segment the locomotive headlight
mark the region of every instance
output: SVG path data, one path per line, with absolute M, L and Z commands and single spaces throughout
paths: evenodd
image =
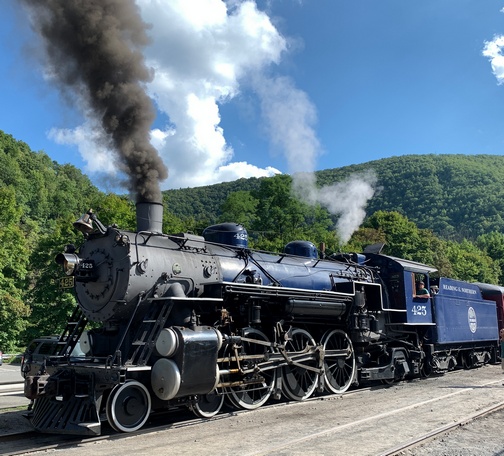
M 57 263 L 62 265 L 64 270 L 65 274 L 70 276 L 74 274 L 81 260 L 76 254 L 61 253 L 56 256 L 55 260 Z

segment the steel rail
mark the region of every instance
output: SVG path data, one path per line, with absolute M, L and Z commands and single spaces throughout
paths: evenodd
M 404 450 L 412 449 L 428 442 L 440 435 L 445 434 L 454 429 L 464 425 L 477 419 L 504 409 L 504 400 L 502 402 L 495 404 L 463 418 L 457 421 L 435 429 L 416 438 L 408 441 L 402 444 L 400 444 L 381 453 L 377 456 L 395 456 L 401 454 Z
M 364 424 L 368 424 L 374 421 L 387 417 L 399 414 L 405 411 L 417 408 L 423 405 L 436 402 L 443 399 L 459 395 L 474 389 L 474 387 L 467 387 L 444 395 L 419 402 L 413 403 L 403 407 L 370 416 L 348 423 L 327 428 L 314 433 L 290 440 L 257 452 L 248 453 L 244 456 L 256 456 L 278 452 L 301 444 L 308 441 L 328 435 L 341 430 L 348 429 Z M 496 381 L 494 380 L 479 386 L 480 387 L 502 382 L 500 380 Z M 396 453 L 386 453 L 383 455 L 391 455 Z M 504 402 L 500 403 L 504 408 Z

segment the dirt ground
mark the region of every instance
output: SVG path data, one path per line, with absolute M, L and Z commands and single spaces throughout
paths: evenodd
M 26 408 L 20 409 L 19 407 L 14 409 L 10 409 L 0 412 L 0 431 L 2 435 L 4 435 L 26 431 L 32 430 L 31 426 L 27 419 L 22 415 L 26 412 Z
M 490 415 L 460 426 L 446 434 L 435 438 L 428 443 L 400 453 L 401 455 L 410 456 L 497 456 L 504 455 L 504 411 L 500 411 Z
M 492 407 L 504 401 L 504 379 L 499 366 L 486 366 L 480 369 L 453 372 L 441 377 L 401 382 L 387 388 L 377 387 L 341 396 L 323 398 L 300 403 L 278 404 L 243 413 L 229 412 L 209 420 L 196 420 L 186 424 L 174 423 L 133 434 L 122 434 L 111 440 L 83 442 L 71 448 L 57 448 L 43 453 L 60 453 L 64 450 L 66 456 L 94 454 L 106 456 L 131 454 L 152 456 L 170 454 L 185 455 L 204 454 L 208 456 L 243 455 L 307 456 L 314 455 L 377 456 L 430 431 L 456 422 L 472 413 Z M 399 453 L 405 456 L 443 455 L 448 456 L 475 456 L 504 455 L 503 410 L 458 427 L 447 434 L 435 438 L 427 444 Z M 19 410 L 0 414 L 0 426 L 4 429 L 30 428 Z

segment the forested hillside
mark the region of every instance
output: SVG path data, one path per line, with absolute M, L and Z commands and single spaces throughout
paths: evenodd
M 427 228 L 444 237 L 457 238 L 475 238 L 479 235 L 493 231 L 504 231 L 504 156 L 483 155 L 412 155 L 384 159 L 344 168 L 318 172 L 319 184 L 324 184 L 341 179 L 348 174 L 366 169 L 374 169 L 378 176 L 378 185 L 381 189 L 369 202 L 367 213 L 372 215 L 376 210 L 399 211 L 422 228 Z
M 346 245 L 342 245 L 334 230 L 335 219 L 323 208 L 309 206 L 294 198 L 291 192 L 291 177 L 287 175 L 258 179 L 245 179 L 213 186 L 164 192 L 163 232 L 170 233 L 189 231 L 200 234 L 205 227 L 217 221 L 235 221 L 244 225 L 250 233 L 250 247 L 280 252 L 288 241 L 303 239 L 325 244 L 328 253 L 339 250 L 359 251 L 371 243 L 386 243 L 385 253 L 430 264 L 438 268 L 441 275 L 464 280 L 504 284 L 504 226 L 501 218 L 504 182 L 504 157 L 486 156 L 429 155 L 398 157 L 317 173 L 319 186 L 340 181 L 352 173 L 373 168 L 378 177 L 379 191 L 369 203 L 365 222 Z M 6 352 L 19 349 L 36 336 L 60 333 L 75 304 L 74 294 L 58 288 L 58 280 L 63 273 L 53 259 L 68 244 L 80 245 L 84 237 L 73 228 L 73 222 L 91 207 L 106 226 L 115 222 L 120 228 L 135 229 L 135 208 L 128 196 L 101 193 L 83 173 L 72 165 L 55 163 L 43 152 L 33 152 L 28 145 L 0 131 L 0 350 Z
M 55 292 L 46 288 L 49 284 L 43 281 L 55 270 L 51 256 L 58 240 L 60 249 L 64 238 L 73 243 L 75 236 L 70 227 L 65 226 L 61 221 L 68 221 L 100 193 L 79 170 L 72 166 L 55 164 L 45 153 L 33 153 L 25 143 L 17 141 L 10 136 L 0 133 L 0 341 L 0 346 L 4 351 L 12 345 L 12 339 L 17 340 L 21 334 L 36 328 L 31 323 L 32 318 L 51 318 L 48 313 L 52 307 L 55 313 L 66 312 L 65 298 L 59 299 L 55 296 Z M 40 305 L 42 300 L 41 293 L 44 301 L 43 310 Z
M 113 206 L 114 212 L 121 211 L 121 205 L 126 205 L 130 214 L 132 207 L 124 198 L 101 193 L 80 170 L 69 164 L 61 165 L 53 161 L 43 152 L 32 152 L 27 144 L 0 131 L 0 350 L 5 351 L 24 344 L 33 336 L 60 332 L 62 323 L 71 312 L 75 304 L 74 296 L 58 289 L 56 282 L 61 273 L 53 258 L 69 243 L 78 244 L 82 238 L 73 228 L 72 223 L 77 216 L 91 207 L 103 210 L 105 219 L 109 214 L 107 208 Z
M 428 228 L 444 238 L 460 239 L 465 238 L 475 239 L 478 235 L 494 231 L 504 231 L 504 156 L 482 155 L 410 155 L 383 159 L 362 164 L 316 172 L 318 185 L 328 185 L 343 180 L 351 174 L 371 169 L 377 174 L 379 190 L 369 202 L 367 209 L 368 216 L 379 210 L 398 211 L 421 228 Z M 172 190 L 165 192 L 167 204 L 171 211 L 178 216 L 191 216 L 198 220 L 213 222 L 220 219 L 222 205 L 230 193 L 239 190 L 254 192 L 258 190 L 260 179 L 242 179 L 238 181 L 191 189 Z
M 202 225 L 209 225 L 215 223 L 219 218 L 222 213 L 222 205 L 226 199 L 231 193 L 239 191 L 257 191 L 263 179 L 253 178 L 243 178 L 235 181 L 193 188 L 187 188 L 175 190 L 168 190 L 163 192 L 165 205 L 174 215 L 184 218 L 192 218 L 201 222 Z

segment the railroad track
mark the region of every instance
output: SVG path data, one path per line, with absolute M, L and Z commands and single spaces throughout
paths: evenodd
M 20 392 L 22 393 L 24 390 L 24 383 L 22 382 L 13 382 L 15 383 L 10 383 L 0 384 L 0 396 L 4 396 Z
M 94 437 L 85 437 L 45 434 L 41 434 L 34 431 L 22 431 L 0 436 L 0 446 L 2 456 L 11 456 L 31 453 L 38 451 L 48 451 L 56 449 L 70 448 L 80 444 L 90 444 L 107 440 L 117 440 L 135 436 L 139 436 L 168 429 L 175 430 L 199 425 L 206 420 L 194 417 L 186 408 L 153 415 L 144 428 L 131 434 L 117 433 L 108 427 L 107 423 L 103 423 L 102 435 Z M 229 413 L 225 411 L 210 419 L 214 421 L 226 419 L 232 416 L 239 416 L 250 413 L 246 410 L 230 410 Z M 334 400 L 339 398 L 343 395 L 329 395 L 317 396 L 308 399 L 305 403 L 327 400 Z M 261 409 L 277 408 L 297 404 L 297 402 L 283 401 L 264 405 Z M 363 391 L 369 391 L 372 387 L 362 387 L 345 392 L 345 396 L 351 396 Z M 379 385 L 372 388 L 389 388 L 389 385 Z
M 270 446 L 264 451 L 254 451 L 246 454 L 245 456 L 258 456 L 278 454 L 289 451 L 295 448 L 313 441 L 314 442 L 323 438 L 347 431 L 349 433 L 363 426 L 371 426 L 376 423 L 392 417 L 395 415 L 400 416 L 409 411 L 451 398 L 465 393 L 474 388 L 461 388 L 456 391 L 419 402 L 414 402 L 406 406 L 393 409 L 386 412 L 375 414 L 359 420 L 354 420 L 348 423 L 326 428 L 322 431 L 316 432 L 286 441 L 280 445 Z M 389 456 L 401 454 L 402 451 L 409 449 L 422 444 L 439 435 L 447 432 L 461 425 L 504 408 L 504 400 L 478 412 L 467 415 L 453 423 L 431 430 L 419 436 L 409 440 L 379 454 L 379 456 Z M 501 379 L 486 383 L 478 388 L 501 383 Z M 343 452 L 340 454 L 352 454 Z
M 455 422 L 435 429 L 416 438 L 396 446 L 386 451 L 379 454 L 379 456 L 392 456 L 403 455 L 406 450 L 412 450 L 431 441 L 432 440 L 437 437 L 448 433 L 452 430 L 481 418 L 502 410 L 504 410 L 504 401 L 474 413 L 470 414 Z
M 73 454 L 89 454 L 89 443 L 107 441 L 105 445 L 93 446 L 93 454 L 120 454 L 124 439 L 128 438 L 128 449 L 141 454 L 143 441 L 161 447 L 169 447 L 173 453 L 184 454 L 189 448 L 193 453 L 220 454 L 232 454 L 216 450 L 232 441 L 233 454 L 255 455 L 306 454 L 311 449 L 311 454 L 396 455 L 411 449 L 465 424 L 500 411 L 504 408 L 502 398 L 502 379 L 495 380 L 495 373 L 501 373 L 496 367 L 487 369 L 486 379 L 478 380 L 469 372 L 452 373 L 444 378 L 397 383 L 392 386 L 375 386 L 352 390 L 342 395 L 331 395 L 315 397 L 305 402 L 282 402 L 264 406 L 253 412 L 239 411 L 225 412 L 209 420 L 202 420 L 182 411 L 153 416 L 148 427 L 131 434 L 116 434 L 103 427 L 104 435 L 97 437 L 79 438 L 56 435 L 27 434 L 5 441 L 0 437 L 1 454 L 16 455 L 37 451 L 72 447 Z M 391 423 L 420 424 L 414 435 L 396 435 L 388 440 L 384 433 Z M 470 410 L 453 410 L 457 404 L 466 404 L 472 396 Z M 445 408 L 447 416 L 444 423 L 434 420 L 436 413 L 441 416 Z M 368 446 L 381 437 L 390 445 Z M 256 439 L 252 445 L 247 441 Z
M 0 447 L 5 448 L 9 444 L 15 443 L 19 447 L 1 453 L 5 456 L 12 456 L 42 451 L 61 450 L 81 444 L 90 444 L 107 440 L 116 440 L 125 438 L 129 435 L 123 434 L 107 433 L 100 436 L 83 438 L 42 435 L 34 431 L 30 431 L 0 437 Z M 406 450 L 413 450 L 417 447 L 425 444 L 437 437 L 466 424 L 504 409 L 504 400 L 498 404 L 468 415 L 453 423 L 435 429 L 425 434 L 382 452 L 378 456 L 393 456 L 404 455 Z M 203 419 L 187 419 L 171 424 L 170 429 L 176 430 L 200 424 Z M 167 427 L 166 423 L 159 424 L 155 422 L 141 431 L 136 432 L 134 436 L 139 436 L 162 430 Z M 286 446 L 269 448 L 266 454 L 272 454 L 287 449 Z M 227 418 L 228 414 L 224 414 L 213 418 L 213 420 Z M 300 439 L 290 442 L 289 446 L 300 444 Z M 302 440 L 319 438 L 321 434 L 311 436 Z M 246 411 L 240 411 L 236 414 L 246 413 Z M 280 405 L 288 405 L 288 402 Z M 270 407 L 278 407 L 277 404 Z M 320 400 L 328 398 L 317 398 Z M 330 432 L 327 429 L 324 433 Z
M 26 431 L 4 435 L 0 435 L 0 454 L 3 456 L 11 456 L 27 454 L 35 452 L 69 448 L 82 444 L 90 444 L 102 441 L 111 440 L 119 440 L 135 436 L 140 436 L 169 429 L 176 430 L 199 425 L 205 420 L 201 418 L 196 418 L 192 413 L 184 409 L 161 413 L 152 416 L 148 423 L 141 429 L 133 433 L 118 433 L 112 429 L 105 422 L 102 427 L 102 435 L 94 437 L 82 437 L 70 435 L 41 434 L 35 431 Z M 246 409 L 227 413 L 222 413 L 210 419 L 213 420 L 220 420 L 225 419 L 231 415 L 238 415 L 247 413 Z

